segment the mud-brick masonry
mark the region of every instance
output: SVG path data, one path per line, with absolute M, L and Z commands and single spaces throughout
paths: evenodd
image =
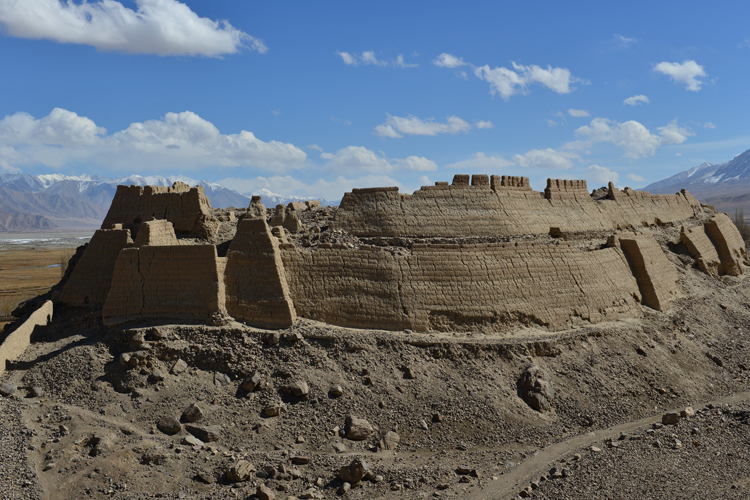
M 682 241 L 706 271 L 714 275 L 742 273 L 747 256 L 739 232 L 725 214 L 714 215 L 707 223 L 701 205 L 686 191 L 667 196 L 610 187 L 606 199 L 593 200 L 584 181 L 549 180 L 544 193 L 532 190 L 526 177 L 466 175 L 403 195 L 395 188 L 368 188 L 345 194 L 333 225 L 355 236 L 402 236 L 423 239 L 397 251 L 364 243 L 354 247 L 326 244 L 304 249 L 288 241 L 282 225 L 288 219 L 299 222 L 296 211 L 316 209 L 312 204 L 280 206 L 272 218 L 241 219 L 225 258 L 218 257 L 216 249 L 204 236 L 202 245 L 184 236 L 213 234 L 217 227 L 201 190 L 177 184 L 170 188 L 118 188 L 104 228 L 96 233 L 60 296 L 69 305 L 100 304 L 107 324 L 136 320 L 181 319 L 210 322 L 217 314 L 265 328 L 284 328 L 301 316 L 343 326 L 381 329 L 444 330 L 480 327 L 499 329 L 520 323 L 559 329 L 575 325 L 640 316 L 644 306 L 665 312 L 679 289 L 677 271 L 650 233 L 638 228 L 674 223 L 683 224 Z M 517 235 L 563 233 L 588 231 L 611 236 L 604 248 L 584 249 L 560 239 L 539 238 L 536 242 L 522 241 Z M 465 237 L 508 236 L 509 243 L 480 243 Z M 458 243 L 446 244 L 445 239 L 454 237 Z

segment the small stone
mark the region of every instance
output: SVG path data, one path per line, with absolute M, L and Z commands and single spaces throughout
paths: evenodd
M 371 480 L 371 482 L 375 483 L 379 483 L 383 481 L 384 479 L 385 478 L 381 475 L 375 475 Z
M 336 386 L 332 386 L 329 390 L 330 395 L 335 397 L 339 397 L 343 395 L 343 390 L 342 386 L 338 385 L 334 385 Z
M 214 374 L 214 382 L 215 386 L 220 387 L 222 387 L 230 384 L 231 380 L 228 375 L 218 372 Z
M 154 382 L 164 381 L 164 376 L 161 372 L 157 371 L 153 371 L 149 376 L 149 379 Z
M 261 375 L 258 371 L 254 371 L 251 376 L 244 380 L 241 385 L 242 389 L 248 392 L 252 392 L 260 383 L 262 379 Z
M 369 469 L 369 465 L 364 461 L 360 459 L 355 459 L 347 466 L 341 467 L 339 471 L 339 478 L 343 481 L 355 484 L 361 481 L 364 476 Z
M 243 482 L 247 481 L 251 478 L 251 474 L 256 471 L 255 467 L 249 462 L 245 460 L 240 460 L 233 466 L 229 470 L 226 475 L 227 479 L 232 482 Z
M 3 397 L 7 397 L 11 395 L 16 392 L 17 388 L 18 387 L 14 384 L 10 383 L 4 383 L 0 384 L 0 393 Z
M 62 436 L 67 436 L 70 432 L 69 428 L 66 426 L 61 424 L 59 427 L 59 431 Z
M 404 379 L 414 379 L 416 378 L 415 373 L 412 367 L 410 366 L 404 366 L 403 368 L 404 372 L 404 376 L 403 374 Z
M 442 423 L 445 417 L 440 413 L 435 413 L 432 418 L 432 421 L 435 423 Z
M 342 443 L 337 442 L 332 444 L 332 447 L 336 453 L 340 454 L 346 452 L 347 449 L 346 446 Z
M 172 374 L 177 375 L 178 375 L 186 371 L 188 367 L 187 363 L 183 360 L 182 359 L 178 359 L 174 364 L 170 370 Z
M 457 467 L 455 471 L 457 474 L 462 475 L 466 475 L 470 474 L 473 469 L 471 467 L 464 465 L 460 465 L 462 466 Z
M 173 417 L 168 416 L 166 417 L 162 417 L 157 423 L 157 428 L 162 432 L 170 435 L 175 434 L 181 431 L 182 427 L 180 423 L 177 419 Z
M 131 355 L 128 353 L 121 353 L 119 360 L 119 364 L 123 367 L 127 367 L 130 365 Z
M 550 470 L 550 476 L 554 478 L 559 478 L 563 477 L 563 474 L 561 470 L 555 467 Z
M 196 403 L 192 403 L 183 413 L 181 417 L 181 421 L 193 423 L 202 420 L 204 416 L 203 412 L 200 406 Z
M 391 491 L 400 491 L 402 488 L 401 484 L 397 483 L 391 483 L 390 487 Z
M 268 417 L 272 417 L 279 416 L 283 410 L 284 408 L 282 404 L 279 404 L 275 405 L 269 406 L 265 408 L 264 407 L 263 414 Z
M 217 441 L 221 434 L 222 429 L 220 425 L 206 426 L 193 425 L 187 424 L 185 427 L 188 432 L 199 439 L 205 443 L 210 442 Z
M 385 450 L 395 450 L 398 445 L 400 441 L 400 437 L 397 433 L 393 431 L 389 431 L 383 438 L 382 443 L 382 448 Z
M 680 413 L 676 412 L 666 412 L 662 417 L 662 424 L 669 425 L 674 425 L 679 423 L 680 419 Z
M 364 440 L 373 435 L 375 431 L 372 426 L 367 420 L 354 417 L 350 415 L 346 419 L 345 425 L 346 427 L 346 437 L 351 440 Z
M 181 442 L 182 444 L 190 446 L 203 446 L 204 443 L 193 435 L 188 435 L 183 438 Z
M 296 380 L 291 383 L 288 387 L 291 394 L 296 397 L 307 397 L 309 394 L 309 387 L 306 381 L 300 380 Z
M 261 500 L 275 500 L 276 496 L 272 490 L 266 486 L 262 484 L 257 486 L 256 492 L 256 496 Z
M 351 488 L 351 484 L 348 482 L 344 482 L 340 487 L 338 490 L 338 494 L 340 495 L 344 495 L 349 492 Z
M 437 488 L 440 490 L 445 490 L 449 488 L 451 484 L 447 483 L 441 483 L 437 485 Z
M 295 441 L 298 444 L 302 444 L 306 442 L 305 438 L 302 436 L 298 436 Z
M 304 339 L 303 335 L 299 332 L 288 332 L 283 335 L 283 338 L 286 342 L 295 343 Z
M 302 465 L 309 464 L 311 461 L 311 457 L 301 455 L 291 456 L 290 460 L 293 464 L 298 465 Z
M 212 484 L 216 482 L 216 478 L 211 474 L 206 471 L 200 471 L 195 475 L 196 479 L 206 484 Z
M 591 446 L 590 449 L 593 452 L 597 453 L 602 451 L 601 448 L 600 448 L 596 446 Z
M 687 418 L 692 417 L 696 414 L 695 413 L 694 409 L 691 407 L 687 407 L 681 411 L 680 414 L 681 418 Z
M 459 480 L 458 482 L 461 483 L 469 483 L 472 481 L 466 476 L 462 476 Z
M 422 430 L 428 431 L 429 429 L 429 427 L 425 420 L 421 420 L 419 424 L 419 428 Z
M 42 471 L 48 471 L 54 469 L 56 465 L 54 465 L 56 464 L 51 462 L 47 464 L 46 464 Z
M 40 397 L 44 396 L 44 389 L 41 387 L 37 386 L 33 386 L 30 390 L 30 395 L 33 397 Z

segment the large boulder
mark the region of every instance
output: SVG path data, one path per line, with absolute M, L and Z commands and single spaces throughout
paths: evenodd
M 554 393 L 553 387 L 548 374 L 540 367 L 536 365 L 531 365 L 524 370 L 519 379 L 518 384 L 519 394 L 528 405 L 535 410 L 541 412 L 545 412 L 551 410 L 551 403 Z
M 346 418 L 345 425 L 345 434 L 348 439 L 361 441 L 366 439 L 373 435 L 375 431 L 372 425 L 367 420 L 358 418 L 350 415 Z

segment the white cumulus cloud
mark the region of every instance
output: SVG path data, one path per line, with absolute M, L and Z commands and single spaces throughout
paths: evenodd
M 90 1 L 86 0 L 76 3 L 71 0 L 0 0 L 0 24 L 9 35 L 20 38 L 53 40 L 57 42 L 90 45 L 100 50 L 139 54 L 152 54 L 162 56 L 182 55 L 215 57 L 239 52 L 244 46 L 264 54 L 268 49 L 261 40 L 235 28 L 228 21 L 217 21 L 200 17 L 186 5 L 176 0 L 135 0 L 136 11 L 115 0 Z
M 223 134 L 211 123 L 192 112 L 168 113 L 161 119 L 132 123 L 127 129 L 109 134 L 90 119 L 57 107 L 46 117 L 36 119 L 26 113 L 16 113 L 0 120 L 0 147 L 5 146 L 3 157 L 8 158 L 8 147 L 13 151 L 15 164 L 39 164 L 54 167 L 63 166 L 73 161 L 127 168 L 137 165 L 144 168 L 175 167 L 185 169 L 192 169 L 209 166 L 248 167 L 281 171 L 303 167 L 307 158 L 306 153 L 292 144 L 275 141 L 261 141 L 251 132 L 243 130 L 236 134 Z
M 450 54 L 446 53 L 441 53 L 436 59 L 432 61 L 434 65 L 445 68 L 454 68 L 462 66 L 468 65 L 468 63 L 464 62 L 462 58 L 454 56 Z
M 568 110 L 568 114 L 573 117 L 578 117 L 576 118 L 584 117 L 588 117 L 591 115 L 588 111 L 576 109 L 572 108 Z
M 645 180 L 644 177 L 641 176 L 636 174 L 631 173 L 627 175 L 627 178 L 635 182 L 642 182 Z
M 533 149 L 522 155 L 518 154 L 514 155 L 514 163 L 521 167 L 528 168 L 561 169 L 567 169 L 573 166 L 573 159 L 579 156 L 568 152 L 562 152 L 556 151 L 550 148 L 545 149 Z
M 570 87 L 575 83 L 589 83 L 582 79 L 572 76 L 570 70 L 558 67 L 554 68 L 550 66 L 545 69 L 536 65 L 523 66 L 512 62 L 513 70 L 503 67 L 492 68 L 488 65 L 474 68 L 474 74 L 479 78 L 488 82 L 493 95 L 497 93 L 506 101 L 512 96 L 518 93 L 527 94 L 529 85 L 533 83 L 540 83 L 558 94 L 567 94 L 576 89 Z
M 606 185 L 610 182 L 617 184 L 619 181 L 619 175 L 618 173 L 596 164 L 593 164 L 588 167 L 585 172 L 586 181 L 590 181 L 590 184 L 602 185 Z
M 420 66 L 415 63 L 406 63 L 401 53 L 393 60 L 386 60 L 378 59 L 374 51 L 364 51 L 360 56 L 355 53 L 337 51 L 336 54 L 340 56 L 345 64 L 353 66 L 366 65 L 364 66 L 370 65 L 382 67 L 393 66 L 391 67 L 412 68 Z
M 382 137 L 396 138 L 400 138 L 406 135 L 421 135 L 434 136 L 440 134 L 455 134 L 461 132 L 467 132 L 471 129 L 471 125 L 464 120 L 456 116 L 451 116 L 447 118 L 445 123 L 440 123 L 431 118 L 424 120 L 411 115 L 404 117 L 392 116 L 389 114 L 387 120 L 382 124 L 375 127 L 376 134 Z M 485 126 L 479 128 L 489 128 Z
M 423 157 L 411 156 L 404 159 L 391 159 L 382 154 L 378 154 L 364 147 L 358 146 L 349 146 L 338 150 L 336 153 L 321 153 L 320 157 L 327 161 L 326 168 L 337 171 L 351 171 L 355 170 L 378 173 L 388 173 L 396 170 L 429 171 L 437 170 L 437 164 L 433 161 Z
M 699 91 L 705 82 L 698 79 L 698 77 L 707 77 L 708 75 L 702 66 L 698 64 L 693 60 L 687 60 L 682 63 L 671 62 L 662 62 L 654 66 L 654 70 L 670 77 L 671 80 L 677 83 L 682 83 L 686 85 L 686 89 L 692 91 Z
M 642 104 L 649 104 L 650 102 L 649 98 L 646 95 L 640 94 L 624 99 L 623 104 L 632 106 L 636 106 Z
M 368 175 L 352 178 L 340 176 L 334 178 L 320 179 L 313 182 L 305 182 L 290 175 L 279 176 L 246 178 L 232 177 L 223 179 L 217 182 L 226 187 L 247 195 L 255 193 L 264 189 L 283 196 L 298 196 L 308 199 L 326 199 L 332 201 L 340 200 L 345 192 L 350 191 L 354 188 L 392 186 L 404 189 L 403 185 L 393 178 L 382 175 Z
M 677 126 L 676 119 L 663 127 L 658 127 L 659 134 L 653 134 L 642 124 L 633 120 L 620 123 L 604 118 L 594 118 L 589 125 L 582 126 L 575 131 L 576 135 L 585 139 L 573 143 L 569 143 L 569 147 L 580 149 L 584 149 L 595 143 L 609 142 L 624 150 L 624 156 L 631 158 L 640 158 L 653 155 L 659 147 L 669 144 L 679 144 L 695 134 L 685 128 Z
M 470 168 L 479 171 L 489 171 L 514 165 L 512 161 L 507 160 L 500 155 L 492 156 L 487 156 L 482 152 L 478 152 L 472 157 L 468 159 L 446 165 L 446 168 L 463 169 Z
M 475 124 L 475 127 L 479 129 L 490 129 L 494 127 L 494 125 L 491 121 L 487 120 L 489 121 L 480 121 Z
M 716 127 L 716 125 L 711 122 L 707 122 L 703 124 L 703 127 L 709 129 L 715 129 Z

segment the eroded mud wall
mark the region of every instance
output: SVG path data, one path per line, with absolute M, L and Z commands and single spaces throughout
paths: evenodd
M 176 182 L 172 187 L 150 186 L 118 186 L 113 202 L 102 225 L 103 229 L 110 228 L 114 224 L 123 224 L 125 228 L 148 221 L 158 219 L 167 220 L 173 224 L 174 230 L 178 233 L 201 238 L 209 238 L 217 228 L 210 214 L 210 204 L 201 186 L 190 188 L 187 184 Z
M 400 194 L 397 188 L 377 188 L 357 189 L 345 194 L 335 218 L 335 226 L 359 236 L 399 236 L 424 237 L 488 236 L 529 234 L 547 234 L 552 226 L 564 231 L 584 231 L 609 230 L 680 221 L 691 217 L 701 210 L 699 202 L 687 192 L 670 195 L 655 195 L 628 189 L 621 191 L 610 186 L 610 199 L 595 201 L 589 195 L 584 181 L 574 181 L 549 179 L 545 193 L 535 192 L 528 187 L 528 182 L 507 180 L 503 186 L 503 179 L 493 175 L 490 183 L 469 184 L 467 179 L 457 177 L 452 185 L 425 186 L 412 194 Z
M 638 286 L 621 251 L 614 248 L 585 252 L 562 242 L 555 244 L 414 245 L 409 253 L 395 255 L 378 248 L 348 249 L 330 247 L 307 253 L 285 245 L 281 252 L 292 298 L 298 315 L 344 326 L 393 329 L 451 329 L 474 325 L 500 329 L 507 323 L 519 321 L 557 329 L 587 321 L 593 322 L 641 315 L 635 297 L 639 297 Z
M 103 309 L 104 323 L 111 324 L 145 318 L 159 319 L 168 318 L 209 322 L 215 314 L 225 313 L 225 293 L 222 270 L 225 265 L 217 255 L 215 245 L 180 245 L 176 246 L 145 246 L 138 248 L 128 248 L 121 251 L 116 262 L 112 286 Z
M 236 235 L 229 248 L 225 273 L 226 293 L 226 306 L 228 314 L 239 320 L 254 326 L 276 328 L 290 327 L 296 318 L 295 308 L 289 294 L 285 270 L 281 260 L 278 241 L 264 219 L 244 219 L 239 223 Z
M 105 303 L 112 282 L 116 261 L 121 250 L 134 245 L 128 229 L 100 229 L 95 232 L 79 261 L 72 272 L 60 295 L 60 302 L 71 306 L 101 305 Z

